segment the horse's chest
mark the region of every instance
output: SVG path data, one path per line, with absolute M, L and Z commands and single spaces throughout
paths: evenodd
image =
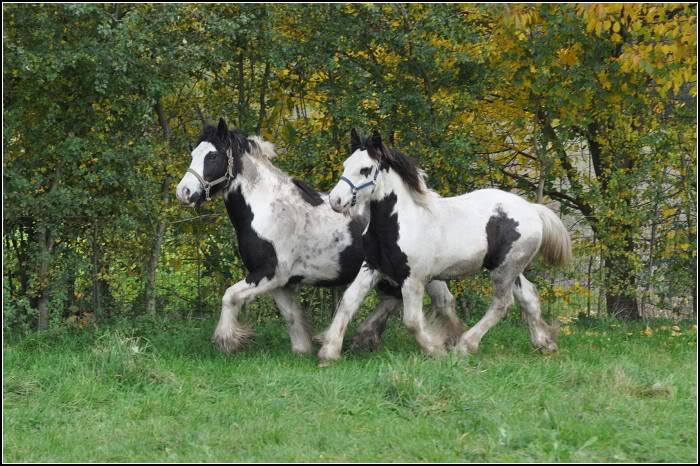
M 278 261 L 277 253 L 273 244 L 259 235 L 252 225 L 255 218 L 255 214 L 242 195 L 239 187 L 229 197 L 226 202 L 227 211 L 232 222 L 236 229 L 240 256 L 248 272 L 246 280 L 250 283 L 258 284 L 262 278 L 270 279 L 274 276 Z
M 407 256 L 399 245 L 399 229 L 398 214 L 394 212 L 397 196 L 393 193 L 379 201 L 372 201 L 370 205 L 371 211 L 371 218 L 370 223 L 362 239 L 365 260 L 370 268 L 379 271 L 401 286 L 403 282 L 410 274 L 410 269 Z

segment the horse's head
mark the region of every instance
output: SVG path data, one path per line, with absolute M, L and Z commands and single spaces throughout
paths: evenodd
M 248 149 L 248 140 L 237 130 L 229 131 L 225 121 L 221 118 L 217 128 L 210 125 L 204 127 L 197 146 L 192 152 L 192 161 L 189 168 L 177 187 L 176 194 L 181 204 L 192 207 L 198 207 L 205 201 L 221 193 L 231 180 L 236 176 L 241 153 Z
M 430 199 L 436 195 L 432 190 L 428 189 L 425 182 L 425 172 L 419 169 L 414 160 L 399 151 L 384 144 L 378 130 L 370 138 L 363 139 L 354 128 L 351 133 L 351 155 L 344 163 L 344 171 L 340 181 L 331 192 L 329 196 L 329 202 L 335 211 L 343 213 L 352 213 L 352 209 L 357 205 L 356 212 L 366 202 L 371 199 L 379 199 L 398 189 L 405 189 L 416 203 L 423 207 L 429 207 Z
M 381 136 L 377 130 L 370 138 L 365 139 L 360 136 L 354 127 L 351 132 L 351 156 L 343 162 L 344 169 L 342 178 L 328 196 L 332 208 L 337 212 L 346 213 L 356 205 L 362 206 L 374 193 L 382 163 L 381 157 L 383 146 Z

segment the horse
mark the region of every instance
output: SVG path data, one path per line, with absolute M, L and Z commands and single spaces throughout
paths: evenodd
M 178 199 L 183 206 L 198 207 L 204 202 L 222 196 L 229 217 L 237 235 L 239 252 L 246 270 L 246 277 L 226 290 L 222 300 L 222 310 L 213 338 L 220 350 L 229 353 L 239 350 L 252 333 L 250 328 L 238 323 L 238 315 L 243 305 L 264 293 L 270 294 L 287 323 L 293 352 L 308 353 L 313 349 L 308 323 L 298 303 L 297 286 L 333 287 L 349 284 L 355 278 L 363 261 L 361 236 L 369 220 L 369 211 L 353 218 L 338 216 L 331 208 L 326 194 L 320 194 L 302 181 L 291 177 L 273 165 L 271 161 L 276 155 L 274 145 L 257 136 L 246 137 L 239 129 L 229 130 L 224 119 L 220 119 L 218 127 L 205 124 L 197 145 L 191 153 L 193 161 L 175 190 Z M 400 301 L 400 290 L 383 282 L 378 285 L 380 301 L 376 309 L 358 329 L 352 349 L 377 350 L 388 318 Z M 444 340 L 458 337 L 462 329 L 456 315 L 454 298 L 444 282 L 434 281 L 426 287 L 433 300 L 436 315 L 434 327 L 443 330 Z
M 346 291 L 332 323 L 324 335 L 324 343 L 318 355 L 323 366 L 339 358 L 344 330 L 367 291 L 381 278 L 401 288 L 404 304 L 403 323 L 416 338 L 421 349 L 428 354 L 445 350 L 427 325 L 421 308 L 425 286 L 428 281 L 458 279 L 489 269 L 493 286 L 492 302 L 484 317 L 473 327 L 461 335 L 453 350 L 464 354 L 475 353 L 485 333 L 505 316 L 515 297 L 520 304 L 529 328 L 530 342 L 541 352 L 557 352 L 558 327 L 548 325 L 542 318 L 536 287 L 522 275 L 525 268 L 539 251 L 549 265 L 563 265 L 572 258 L 570 236 L 561 220 L 547 207 L 529 202 L 511 193 L 495 189 L 484 189 L 454 197 L 443 198 L 426 186 L 425 175 L 410 158 L 383 143 L 379 131 L 364 139 L 354 128 L 351 133 L 352 154 L 344 163 L 343 175 L 328 197 L 332 207 L 337 212 L 350 216 L 370 205 L 370 222 L 362 238 L 366 259 L 357 277 Z

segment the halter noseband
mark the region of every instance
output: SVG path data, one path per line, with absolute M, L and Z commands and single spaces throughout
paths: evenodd
M 235 176 L 233 172 L 233 156 L 232 151 L 230 145 L 226 152 L 228 161 L 227 171 L 224 176 L 210 182 L 208 182 L 201 176 L 197 172 L 190 168 L 188 168 L 187 172 L 193 174 L 199 181 L 204 187 L 207 201 L 211 200 L 210 195 L 210 189 L 215 186 L 224 182 L 227 182 L 234 178 Z
M 346 182 L 351 188 L 352 192 L 352 196 L 351 207 L 356 204 L 356 197 L 358 191 L 368 187 L 372 185 L 372 194 L 376 187 L 376 180 L 378 176 L 379 172 L 379 165 L 375 165 L 375 173 L 372 181 L 369 181 L 360 185 L 361 186 L 355 186 L 352 181 L 345 177 L 346 176 L 341 176 L 341 180 Z

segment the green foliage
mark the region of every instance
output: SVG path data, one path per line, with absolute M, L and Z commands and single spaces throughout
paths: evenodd
M 34 325 L 36 310 L 48 302 L 53 324 L 70 319 L 86 323 L 116 315 L 139 315 L 154 301 L 154 312 L 184 314 L 216 312 L 223 289 L 243 276 L 231 228 L 219 202 L 210 203 L 194 215 L 176 204 L 173 190 L 189 163 L 187 144 L 195 141 L 203 121 L 223 116 L 248 133 L 260 133 L 278 146 L 277 165 L 323 191 L 336 183 L 347 152 L 349 128 L 378 129 L 398 148 L 416 158 L 429 175 L 429 185 L 445 196 L 490 186 L 513 190 L 533 200 L 556 203 L 575 231 L 576 268 L 561 273 L 557 284 L 535 267 L 548 304 L 571 296 L 613 302 L 621 297 L 642 299 L 638 306 L 688 311 L 696 309 L 697 220 L 696 85 L 696 8 L 691 5 L 517 5 L 395 4 L 277 5 L 15 4 L 4 6 L 4 239 L 6 323 L 15 328 Z M 451 285 L 464 302 L 482 309 L 489 291 L 476 280 Z M 269 301 L 251 307 L 262 319 L 276 314 Z M 329 293 L 306 299 L 315 313 Z

